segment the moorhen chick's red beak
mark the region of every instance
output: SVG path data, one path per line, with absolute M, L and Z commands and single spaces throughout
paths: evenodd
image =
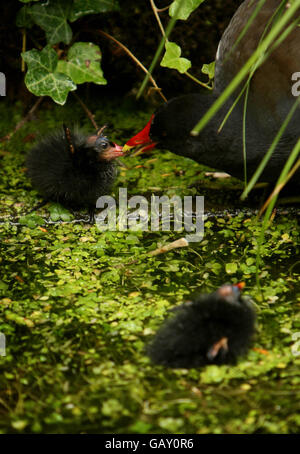
M 111 161 L 119 157 L 119 156 L 123 156 L 123 147 L 115 143 L 109 141 L 106 136 L 104 136 L 100 134 L 101 135 L 92 135 L 87 138 L 87 142 L 90 146 L 94 146 L 97 150 L 99 148 L 100 153 L 99 154 L 99 160 Z
M 129 151 L 131 149 L 135 147 L 142 146 L 142 151 L 145 151 L 154 148 L 157 142 L 153 142 L 151 138 L 150 137 L 150 131 L 151 125 L 154 117 L 154 113 L 144 128 L 138 133 L 133 137 L 126 142 L 126 143 L 123 147 L 123 152 Z
M 123 156 L 123 147 L 114 143 L 113 144 L 105 150 L 101 152 L 101 160 L 105 160 L 108 161 L 113 160 L 121 156 Z

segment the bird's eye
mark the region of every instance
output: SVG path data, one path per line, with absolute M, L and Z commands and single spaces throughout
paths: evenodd
M 99 136 L 95 142 L 97 147 L 100 147 L 98 148 L 102 150 L 101 151 L 105 150 L 109 147 L 110 143 L 108 139 L 107 138 L 103 136 Z
M 109 144 L 110 143 L 106 140 L 103 140 L 101 143 L 101 148 L 104 150 L 108 148 Z

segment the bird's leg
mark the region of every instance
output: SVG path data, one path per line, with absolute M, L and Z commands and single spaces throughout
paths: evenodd
M 95 208 L 93 207 L 91 208 L 89 208 L 89 224 L 95 224 Z
M 218 355 L 220 350 L 222 350 L 221 354 L 222 353 L 223 354 L 228 352 L 228 338 L 226 337 L 224 337 L 222 338 L 214 344 L 210 348 L 207 353 L 207 358 L 211 361 Z

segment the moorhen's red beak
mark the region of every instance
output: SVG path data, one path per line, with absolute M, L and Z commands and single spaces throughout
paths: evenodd
M 132 148 L 139 146 L 143 146 L 143 151 L 151 149 L 155 147 L 156 143 L 151 140 L 150 135 L 150 130 L 153 118 L 154 118 L 154 113 L 146 125 L 143 129 L 133 137 L 127 141 L 125 145 L 123 147 L 123 152 L 125 152 L 131 149 Z

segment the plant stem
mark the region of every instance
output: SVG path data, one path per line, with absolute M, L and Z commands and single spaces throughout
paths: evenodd
M 160 56 L 164 48 L 166 40 L 167 40 L 177 20 L 178 15 L 183 4 L 183 0 L 182 0 L 178 6 L 176 10 L 174 15 L 169 22 L 161 40 L 153 59 L 147 74 L 143 81 L 136 98 L 139 99 L 143 92 L 148 82 Z
M 154 2 L 154 0 L 150 0 L 150 3 L 154 14 L 160 29 L 163 36 L 165 36 L 165 32 L 164 28 L 162 24 L 158 13 L 159 11 L 156 6 Z M 166 36 L 166 41 L 168 41 L 167 37 Z
M 10 140 L 13 135 L 28 121 L 29 121 L 32 115 L 37 108 L 40 104 L 44 98 L 42 95 L 41 97 L 39 97 L 33 106 L 29 111 L 24 118 L 20 120 L 18 124 L 15 126 L 14 130 L 2 138 L 1 137 L 0 141 L 3 141 Z
M 83 109 L 86 113 L 90 120 L 96 130 L 100 129 L 99 128 L 94 118 L 94 116 L 85 104 L 78 95 L 74 92 L 72 92 L 73 95 L 80 104 L 81 105 Z
M 298 159 L 298 160 L 294 165 L 286 177 L 282 182 L 277 184 L 259 212 L 259 216 L 261 216 L 265 211 L 270 203 L 274 197 L 278 195 L 283 188 L 290 179 L 293 176 L 300 166 L 300 159 Z
M 147 80 L 151 79 L 150 80 L 157 91 L 164 101 L 167 102 L 167 100 L 163 94 L 161 90 L 156 83 L 154 79 L 147 69 L 133 54 L 127 47 L 115 38 L 107 33 L 101 30 L 98 30 L 97 32 L 110 39 L 113 41 L 123 49 L 135 62 L 146 74 L 148 76 Z
M 207 84 L 201 81 L 187 71 L 184 74 L 198 84 L 210 90 L 212 90 L 212 87 L 211 87 Z

